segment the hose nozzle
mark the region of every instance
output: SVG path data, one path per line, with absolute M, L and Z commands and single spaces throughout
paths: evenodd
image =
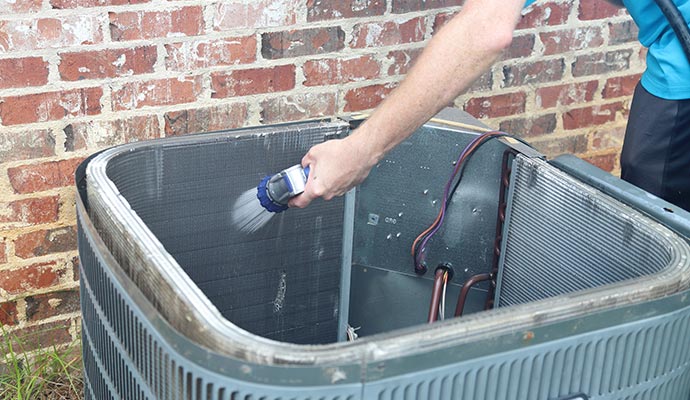
M 305 187 L 309 172 L 309 167 L 304 168 L 300 165 L 294 165 L 272 176 L 267 176 L 262 179 L 257 188 L 257 197 L 264 208 L 270 212 L 278 213 L 286 210 L 289 199 L 303 192 Z

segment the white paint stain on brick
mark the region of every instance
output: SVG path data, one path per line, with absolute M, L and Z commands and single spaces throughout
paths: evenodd
M 273 1 L 263 5 L 264 6 L 258 5 L 257 10 L 261 11 L 261 16 L 259 20 L 262 26 L 279 26 L 290 22 L 294 9 L 291 0 L 282 0 L 280 1 Z
M 71 21 L 67 21 L 62 24 L 62 27 L 65 39 L 64 40 L 74 44 L 78 44 L 93 43 L 97 41 L 97 25 L 92 17 L 81 17 Z
M 102 143 L 106 142 L 106 139 L 112 136 L 111 128 L 110 130 L 108 124 L 102 123 L 88 122 L 89 130 L 80 131 L 80 135 L 84 136 L 84 133 L 88 131 L 88 135 L 84 137 L 86 144 L 87 148 L 98 148 Z
M 111 64 L 117 68 L 122 68 L 126 62 L 126 55 L 124 54 L 122 54 Z
M 62 302 L 62 300 L 57 298 L 52 298 L 48 300 L 48 302 L 49 306 L 54 309 L 58 307 Z
M 365 38 L 365 42 L 367 46 L 376 46 L 381 35 L 383 31 L 383 27 L 378 24 L 370 24 L 367 29 L 367 34 Z
M 69 94 L 61 98 L 58 103 L 65 111 L 71 115 L 76 116 L 81 114 L 82 104 L 82 98 L 81 93 L 69 93 Z
M 353 12 L 357 12 L 365 10 L 371 5 L 371 1 L 369 0 L 355 0 L 352 4 L 351 8 Z
M 550 17 L 552 12 L 551 7 L 546 7 L 544 11 L 544 16 L 543 20 L 548 20 Z
M 214 27 L 232 29 L 251 27 L 272 27 L 290 25 L 295 23 L 295 19 L 296 11 L 300 4 L 295 0 L 266 0 L 259 2 L 252 2 L 248 4 L 243 4 L 237 1 L 223 3 L 218 6 L 216 16 L 213 22 Z

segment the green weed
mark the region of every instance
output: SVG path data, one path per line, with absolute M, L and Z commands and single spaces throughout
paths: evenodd
M 5 355 L 0 361 L 0 399 L 31 400 L 66 400 L 82 398 L 83 384 L 81 367 L 80 342 L 75 342 L 68 345 L 41 347 L 39 343 L 35 343 L 35 334 L 19 337 L 0 325 L 0 332 L 3 336 L 0 340 L 0 356 Z

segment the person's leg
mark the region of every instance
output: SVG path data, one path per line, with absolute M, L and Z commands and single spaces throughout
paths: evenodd
M 621 156 L 621 178 L 649 192 L 690 211 L 690 100 L 675 101 L 662 99 L 651 95 L 639 83 L 634 95 Z

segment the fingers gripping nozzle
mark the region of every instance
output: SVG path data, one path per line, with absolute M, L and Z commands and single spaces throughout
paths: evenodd
M 289 199 L 303 192 L 305 187 L 309 172 L 309 167 L 303 168 L 299 165 L 295 165 L 280 172 L 272 176 L 267 176 L 262 179 L 257 188 L 257 197 L 264 208 L 269 211 L 274 213 L 281 212 L 287 209 Z

